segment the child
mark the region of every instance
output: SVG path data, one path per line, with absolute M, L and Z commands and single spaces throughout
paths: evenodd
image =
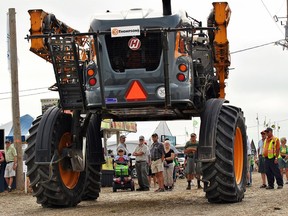
M 117 152 L 117 154 L 114 159 L 114 168 L 118 165 L 116 164 L 128 165 L 129 168 L 130 164 L 130 158 L 126 155 L 124 155 L 124 149 L 120 148 L 119 148 Z

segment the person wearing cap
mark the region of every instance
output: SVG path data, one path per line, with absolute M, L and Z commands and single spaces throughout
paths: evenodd
M 121 148 L 124 149 L 124 154 L 127 155 L 129 154 L 129 152 L 127 148 L 127 146 L 125 142 L 126 140 L 126 136 L 125 135 L 121 135 L 119 139 L 119 143 L 116 150 L 119 151 L 117 150 Z
M 261 131 L 261 140 L 258 141 L 258 151 L 257 149 L 258 155 L 258 172 L 261 174 L 262 184 L 260 187 L 261 188 L 265 188 L 267 187 L 266 183 L 266 179 L 265 164 L 265 157 L 263 155 L 263 148 L 264 142 L 266 138 L 266 134 L 265 131 Z
M 130 158 L 126 155 L 124 154 L 125 150 L 123 148 L 119 148 L 117 151 L 117 155 L 114 158 L 114 168 L 116 167 L 118 163 L 123 164 L 127 164 L 129 168 L 130 164 Z
M 162 143 L 158 142 L 158 135 L 157 133 L 153 133 L 152 136 L 152 140 L 153 142 L 150 149 L 151 165 L 152 174 L 153 173 L 155 173 L 155 176 L 158 182 L 159 188 L 154 192 L 163 192 L 165 191 L 164 186 L 164 178 L 163 174 L 164 168 L 163 164 L 164 158 L 164 147 Z
M 136 161 L 135 167 L 136 169 L 138 182 L 139 188 L 135 189 L 138 191 L 149 191 L 148 171 L 148 166 L 147 162 L 149 154 L 149 150 L 147 145 L 144 144 L 144 136 L 140 135 L 142 136 L 139 136 L 139 143 L 136 147 L 132 155 L 136 157 L 135 159 Z
M 198 145 L 197 136 L 194 132 L 190 136 L 190 141 L 187 142 L 184 148 L 184 153 L 186 154 L 187 158 L 186 162 L 186 166 L 185 170 L 187 181 L 188 184 L 186 189 L 189 190 L 191 189 L 191 184 L 193 187 L 193 180 L 196 173 L 196 167 L 195 162 L 197 149 Z M 200 181 L 198 178 L 197 183 L 197 185 L 200 190 L 201 188 Z
M 9 139 L 5 141 L 6 146 L 5 151 L 6 166 L 5 170 L 4 177 L 8 186 L 8 192 L 11 192 L 12 190 L 12 186 L 14 178 L 16 175 L 17 161 L 17 152 L 14 146 Z
M 273 137 L 273 132 L 272 128 L 268 127 L 265 131 L 267 137 L 266 138 L 264 142 L 263 149 L 263 155 L 265 158 L 265 169 L 268 182 L 268 187 L 267 185 L 266 189 L 274 189 L 274 178 L 276 178 L 277 185 L 278 185 L 277 189 L 282 189 L 283 187 L 283 180 L 278 164 L 278 158 L 280 154 L 280 143 L 278 138 L 274 136 Z

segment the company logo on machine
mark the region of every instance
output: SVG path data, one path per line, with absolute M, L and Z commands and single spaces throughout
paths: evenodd
M 117 37 L 134 36 L 139 36 L 140 34 L 140 26 L 124 26 L 120 27 L 111 27 L 111 37 Z
M 138 50 L 141 46 L 141 42 L 138 38 L 134 37 L 132 37 L 128 42 L 128 47 L 132 50 Z

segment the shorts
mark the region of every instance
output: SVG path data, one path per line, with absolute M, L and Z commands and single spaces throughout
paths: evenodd
M 261 156 L 259 156 L 258 167 L 258 172 L 261 173 L 266 173 L 265 170 L 265 157 Z
M 152 173 L 154 173 L 163 172 L 164 170 L 163 162 L 161 158 L 155 161 L 152 161 L 151 166 Z
M 195 174 L 196 172 L 195 166 L 195 162 L 194 158 L 192 158 L 188 157 L 187 160 L 185 171 L 185 173 L 186 175 L 191 174 Z
M 13 168 L 14 162 L 10 162 L 12 163 L 7 163 L 6 166 L 4 174 L 4 178 L 7 178 L 16 176 L 16 173 L 14 169 Z
M 282 158 L 278 158 L 279 169 L 280 168 L 281 169 L 286 168 L 284 169 L 288 168 L 288 162 L 285 162 Z
M 156 174 L 152 173 L 151 166 L 148 166 L 148 176 L 153 176 L 151 177 L 156 176 L 154 175 Z

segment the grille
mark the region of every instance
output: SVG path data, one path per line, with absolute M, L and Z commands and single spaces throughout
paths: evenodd
M 133 50 L 129 48 L 128 43 L 131 37 L 123 37 L 111 38 L 110 35 L 106 35 L 105 38 L 107 48 L 111 66 L 115 72 L 123 72 L 127 69 L 135 69 L 144 68 L 148 71 L 152 71 L 156 69 L 159 65 L 162 49 L 161 34 L 157 33 L 146 33 L 146 35 L 136 36 L 141 42 L 141 47 L 137 50 Z

